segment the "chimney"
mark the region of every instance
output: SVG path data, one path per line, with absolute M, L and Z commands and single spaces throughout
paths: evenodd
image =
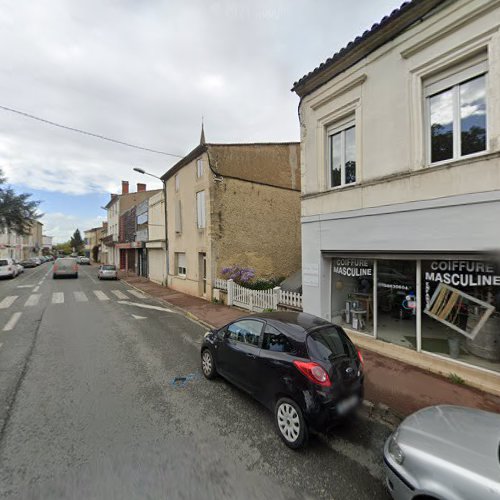
M 146 184 L 142 183 L 137 183 L 137 192 L 142 192 L 146 191 Z
M 122 181 L 122 194 L 128 194 L 129 192 L 129 182 L 127 181 Z

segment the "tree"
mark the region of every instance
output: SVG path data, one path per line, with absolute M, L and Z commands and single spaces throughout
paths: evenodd
M 14 231 L 21 235 L 29 234 L 32 223 L 43 215 L 37 212 L 40 201 L 31 200 L 31 194 L 26 193 L 18 194 L 9 186 L 4 186 L 6 180 L 0 168 L 0 231 L 5 230 L 9 230 Z
M 79 229 L 76 229 L 76 230 L 70 240 L 70 245 L 74 250 L 77 254 L 78 253 L 82 251 L 84 246 L 84 242 L 82 239 Z
M 70 241 L 67 241 L 67 242 L 56 244 L 54 248 L 55 248 L 58 253 L 61 253 L 65 255 L 68 255 L 72 253 L 72 249 L 71 246 Z

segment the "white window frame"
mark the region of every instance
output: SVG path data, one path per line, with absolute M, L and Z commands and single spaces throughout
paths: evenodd
M 358 175 L 359 171 L 358 162 L 357 133 L 355 116 L 352 115 L 340 121 L 339 121 L 327 128 L 326 141 L 327 175 L 327 186 L 328 190 L 340 189 L 349 186 L 354 186 L 358 181 Z M 345 133 L 349 128 L 354 128 L 355 140 L 355 144 L 356 178 L 356 182 L 345 183 L 345 154 L 346 150 L 345 145 Z M 331 143 L 332 137 L 340 133 L 341 135 L 341 184 L 337 186 L 332 186 Z
M 425 127 L 424 134 L 426 145 L 426 165 L 431 167 L 448 163 L 464 159 L 472 158 L 489 153 L 488 98 L 488 65 L 487 54 L 484 52 L 470 59 L 465 62 L 440 73 L 436 76 L 429 78 L 424 81 L 423 89 L 424 107 L 425 112 L 424 125 Z M 461 129 L 460 106 L 460 85 L 481 75 L 485 75 L 485 81 L 486 93 L 485 97 L 486 117 L 486 148 L 482 151 L 466 155 L 461 155 Z M 432 162 L 431 154 L 432 150 L 431 121 L 430 98 L 446 90 L 452 90 L 453 111 L 453 154 L 452 158 L 440 161 Z
M 186 254 L 185 252 L 177 252 L 176 255 L 176 274 L 179 276 L 184 277 L 187 275 L 187 271 Z
M 206 218 L 205 195 L 205 190 L 196 193 L 196 203 L 197 225 L 198 229 L 204 229 L 206 226 Z
M 201 178 L 203 175 L 203 163 L 202 159 L 198 159 L 197 161 L 196 170 L 197 174 L 197 178 Z
M 180 187 L 180 183 L 179 174 L 177 174 L 174 176 L 175 186 L 175 192 L 178 192 Z

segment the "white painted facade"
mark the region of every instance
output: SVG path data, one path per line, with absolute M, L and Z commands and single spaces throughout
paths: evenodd
M 344 285 L 332 277 L 336 259 L 357 257 L 368 261 L 375 276 L 377 266 L 384 266 L 385 259 L 413 260 L 415 267 L 417 298 L 422 295 L 421 271 L 426 259 L 472 259 L 481 252 L 499 251 L 500 247 L 500 73 L 500 1 L 459 0 L 442 4 L 410 27 L 301 99 L 299 109 L 301 133 L 302 238 L 303 296 L 304 311 L 332 320 L 339 319 L 335 296 Z M 433 163 L 430 156 L 430 98 L 433 85 L 442 85 L 441 90 L 464 84 L 476 75 L 485 75 L 486 103 L 486 147 L 484 151 Z M 354 127 L 355 141 L 356 181 L 349 184 L 332 187 L 330 137 L 349 128 Z M 416 351 L 422 350 L 422 310 L 426 305 L 417 300 Z M 374 331 L 369 334 L 377 338 L 377 308 L 375 304 Z M 377 290 L 376 277 L 372 287 Z
M 110 203 L 107 209 L 107 220 L 108 224 L 107 229 L 107 236 L 111 235 L 114 242 L 118 242 L 119 236 L 119 225 L 120 203 L 120 199 L 117 195 L 114 200 Z M 119 250 L 113 246 L 107 248 L 107 263 L 112 264 L 119 266 Z
M 146 245 L 148 260 L 148 265 L 149 279 L 154 282 L 165 285 L 167 277 L 167 255 L 165 249 L 165 219 L 164 194 L 163 190 L 150 198 L 149 199 L 148 238 Z

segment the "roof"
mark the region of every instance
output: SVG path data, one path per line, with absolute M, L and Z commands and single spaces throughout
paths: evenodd
M 414 24 L 419 21 L 433 9 L 448 0 L 412 0 L 404 3 L 369 29 L 349 43 L 335 54 L 299 80 L 294 83 L 292 90 L 302 97 L 306 96 L 336 76 L 349 68 L 386 43 L 390 41 Z
M 168 180 L 186 165 L 195 160 L 205 153 L 209 155 L 209 165 L 214 175 L 300 191 L 300 142 L 278 142 L 276 143 L 238 143 L 218 144 L 212 143 L 200 144 L 172 167 L 162 176 L 162 180 Z
M 260 313 L 239 319 L 262 319 L 272 324 L 286 326 L 286 325 L 291 326 L 297 331 L 297 327 L 304 332 L 305 332 L 318 327 L 331 325 L 332 323 L 311 314 L 302 312 L 279 311 L 275 312 Z

